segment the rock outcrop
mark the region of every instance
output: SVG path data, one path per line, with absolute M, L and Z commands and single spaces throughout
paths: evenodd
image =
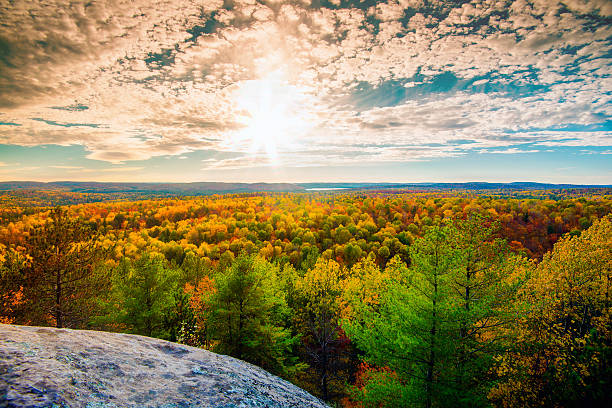
M 253 365 L 231 357 L 216 354 L 205 350 L 142 336 L 92 331 L 6 325 L 0 324 L 0 407 L 84 407 L 91 408 L 114 407 L 162 407 L 166 408 L 197 407 L 327 407 L 324 403 L 303 390 Z

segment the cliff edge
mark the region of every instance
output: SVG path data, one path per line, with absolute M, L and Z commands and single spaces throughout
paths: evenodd
M 133 407 L 157 407 L 172 408 L 197 407 L 327 407 L 323 402 L 298 387 L 255 366 L 240 360 L 201 349 L 142 336 L 92 331 L 20 326 L 0 324 L 0 407 L 84 407 L 88 408 Z

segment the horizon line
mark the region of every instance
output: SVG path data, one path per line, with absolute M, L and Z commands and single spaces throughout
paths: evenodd
M 42 181 L 34 180 L 0 180 L 0 184 L 9 183 L 38 183 L 42 184 L 65 183 L 73 183 L 84 184 L 88 183 L 109 184 L 198 184 L 206 183 L 213 184 L 270 184 L 274 185 L 283 184 L 299 185 L 310 184 L 349 184 L 372 185 L 397 185 L 414 184 L 418 185 L 435 184 L 532 184 L 582 186 L 605 187 L 612 187 L 612 183 L 608 184 L 598 184 L 563 182 L 529 181 L 478 181 L 474 180 L 470 181 L 407 181 L 403 182 L 391 181 L 296 181 L 102 181 L 90 180 L 84 181 L 80 180 L 65 180 Z

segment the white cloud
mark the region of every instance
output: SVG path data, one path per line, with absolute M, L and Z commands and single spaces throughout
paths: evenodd
M 237 90 L 246 83 L 281 71 L 283 81 L 301 94 L 290 114 L 309 120 L 310 130 L 291 133 L 279 141 L 277 163 L 295 164 L 417 160 L 462 154 L 469 150 L 514 153 L 526 152 L 510 146 L 524 140 L 543 146 L 611 146 L 609 131 L 566 132 L 566 125 L 596 126 L 611 117 L 611 97 L 606 91 L 612 87 L 610 57 L 612 27 L 591 17 L 612 15 L 609 1 L 514 1 L 509 9 L 502 2 L 477 1 L 454 8 L 444 1 L 429 9 L 418 1 L 380 2 L 369 10 L 310 8 L 305 3 L 236 1 L 232 9 L 223 9 L 223 1 L 146 1 L 94 3 L 83 1 L 0 1 L 3 24 L 0 28 L 0 46 L 8 50 L 6 60 L 0 62 L 0 107 L 3 122 L 22 126 L 0 126 L 0 143 L 26 145 L 56 144 L 85 146 L 90 159 L 121 163 L 206 149 L 252 154 L 248 142 L 236 137 L 246 126 L 242 119 L 250 115 L 240 110 Z M 210 160 L 211 167 L 266 165 L 263 157 Z M 365 82 L 370 90 L 359 99 L 354 95 Z M 403 18 L 407 6 L 415 9 L 409 20 Z M 443 73 L 452 84 L 441 83 Z M 392 88 L 376 88 L 396 81 Z M 457 139 L 470 143 L 453 144 Z
M 518 154 L 537 153 L 541 151 L 539 150 L 523 150 L 516 148 L 509 148 L 505 150 L 488 150 L 490 151 L 484 150 L 480 151 L 481 153 L 494 154 Z
M 145 168 L 143 167 L 119 167 L 115 168 L 112 168 L 102 169 L 99 171 L 106 172 L 133 172 L 137 171 L 142 170 Z

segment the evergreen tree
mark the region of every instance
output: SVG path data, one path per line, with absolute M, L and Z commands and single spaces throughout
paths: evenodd
M 113 319 L 124 325 L 130 333 L 163 338 L 170 338 L 170 334 L 166 323 L 168 314 L 175 304 L 174 294 L 179 273 L 175 270 L 167 267 L 165 259 L 160 254 L 152 255 L 146 253 L 134 261 L 123 259 L 114 272 L 114 297 L 118 306 Z
M 277 268 L 263 259 L 254 256 L 240 255 L 226 270 L 215 277 L 216 291 L 211 298 L 214 328 L 214 337 L 217 342 L 215 351 L 251 362 L 279 375 L 292 376 L 300 367 L 291 351 L 297 338 L 292 337 L 289 330 L 284 325 L 287 320 L 289 311 L 283 294 L 280 289 L 281 283 L 277 275 Z
M 43 224 L 32 228 L 25 242 L 25 248 L 29 260 L 24 268 L 23 285 L 24 297 L 30 301 L 29 321 L 33 324 L 52 324 L 57 327 L 82 327 L 88 320 L 92 312 L 91 307 L 95 303 L 90 300 L 98 295 L 106 284 L 105 276 L 96 275 L 96 266 L 105 254 L 97 243 L 89 226 L 77 218 L 71 218 L 61 207 L 51 211 L 50 218 Z
M 449 385 L 445 370 L 451 363 L 453 340 L 451 334 L 454 320 L 451 297 L 450 276 L 456 261 L 456 256 L 448 244 L 450 232 L 448 228 L 433 227 L 423 239 L 417 240 L 411 249 L 411 269 L 404 271 L 405 277 L 389 283 L 382 294 L 378 306 L 359 301 L 351 303 L 356 317 L 344 325 L 349 336 L 365 354 L 366 361 L 382 367 L 387 367 L 398 374 L 400 380 L 396 383 L 406 389 L 402 393 L 407 400 L 403 402 L 408 406 L 439 406 L 449 393 Z M 381 394 L 381 398 L 392 398 Z
M 433 227 L 411 247 L 411 267 L 398 275 L 398 267 L 391 265 L 396 271 L 387 275 L 396 277 L 384 288 L 379 304 L 353 300 L 351 305 L 357 318 L 346 322 L 347 333 L 366 354 L 366 360 L 381 367 L 387 366 L 398 375 L 394 383 L 403 385 L 406 405 L 430 407 L 487 406 L 486 394 L 491 380 L 489 374 L 495 356 L 505 344 L 502 341 L 513 311 L 510 307 L 517 287 L 506 277 L 516 265 L 508 260 L 504 243 L 493 239 L 493 228 L 486 228 L 481 219 L 470 219 L 440 227 Z M 375 382 L 367 386 L 377 388 Z
M 190 300 L 190 295 L 177 286 L 174 286 L 171 296 L 172 299 L 171 304 L 165 311 L 163 317 L 163 325 L 168 335 L 167 340 L 175 342 L 185 339 L 185 337 L 195 332 L 196 328 L 196 318 Z
M 489 372 L 493 362 L 493 357 L 501 352 L 505 347 L 506 334 L 505 329 L 516 316 L 514 304 L 517 287 L 522 282 L 513 275 L 513 271 L 520 271 L 522 262 L 519 258 L 511 257 L 505 241 L 494 238 L 500 226 L 479 215 L 473 215 L 464 220 L 455 221 L 451 226 L 450 244 L 454 251 L 456 262 L 451 274 L 450 284 L 453 298 L 453 313 L 456 317 L 454 362 L 447 369 L 451 381 L 449 385 L 455 390 L 452 396 L 455 406 L 488 406 L 486 395 L 493 379 Z

